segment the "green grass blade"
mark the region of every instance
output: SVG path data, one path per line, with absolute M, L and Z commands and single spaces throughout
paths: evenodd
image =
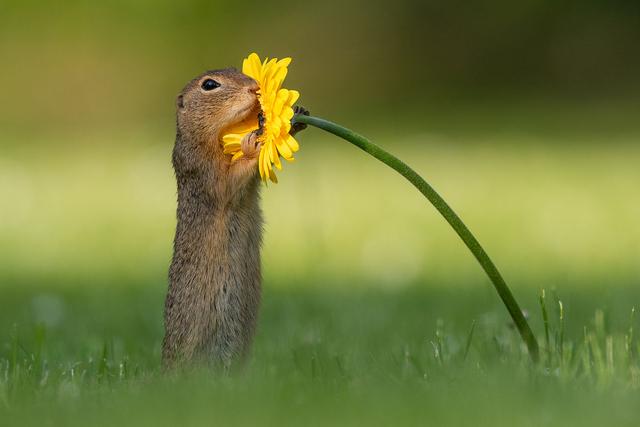
M 539 298 L 539 301 L 541 309 L 544 327 L 545 337 L 545 342 L 547 357 L 547 365 L 551 365 L 551 348 L 549 328 L 549 319 L 546 307 L 545 300 L 546 299 L 545 290 L 543 289 Z
M 466 361 L 466 359 L 468 355 L 472 341 L 476 323 L 475 319 L 474 321 L 473 319 L 470 330 L 468 334 L 465 346 L 465 348 L 463 356 L 463 361 Z

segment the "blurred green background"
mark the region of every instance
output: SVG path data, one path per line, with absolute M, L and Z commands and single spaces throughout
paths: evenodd
M 569 280 L 594 282 L 609 277 L 637 280 L 640 230 L 636 223 L 640 207 L 636 196 L 640 90 L 640 5 L 631 1 L 550 2 L 546 1 L 412 2 L 327 2 L 312 4 L 281 2 L 176 2 L 162 1 L 54 2 L 5 0 L 0 7 L 0 89 L 4 102 L 0 103 L 1 276 L 6 286 L 16 280 L 69 282 L 90 280 L 115 287 L 119 277 L 164 281 L 174 223 L 175 190 L 169 161 L 174 131 L 174 98 L 185 82 L 205 69 L 239 65 L 251 50 L 266 56 L 293 56 L 288 86 L 302 91 L 301 103 L 316 114 L 357 129 L 410 163 L 440 190 L 483 241 L 508 276 L 537 285 Z M 268 286 L 278 286 L 285 276 L 294 282 L 317 281 L 328 287 L 340 276 L 392 287 L 420 281 L 465 283 L 481 273 L 437 214 L 397 176 L 340 141 L 312 130 L 301 136 L 302 148 L 297 163 L 283 171 L 281 184 L 264 190 L 267 224 L 265 259 Z
M 157 369 L 164 292 L 175 224 L 175 185 L 169 159 L 174 137 L 174 98 L 185 83 L 206 69 L 236 66 L 253 50 L 262 56 L 293 57 L 286 86 L 301 91 L 300 103 L 314 114 L 356 129 L 409 163 L 442 193 L 483 244 L 528 312 L 537 310 L 536 294 L 543 288 L 554 289 L 566 300 L 567 328 L 579 335 L 597 308 L 620 325 L 640 296 L 640 201 L 637 194 L 640 181 L 640 2 L 630 0 L 530 1 L 408 1 L 245 2 L 144 0 L 91 2 L 71 0 L 62 2 L 2 0 L 0 12 L 0 352 L 8 358 L 13 330 L 29 342 L 35 324 L 47 327 L 50 365 L 64 366 L 99 351 L 104 341 L 115 340 L 118 353 L 151 370 Z M 442 320 L 452 324 L 450 333 L 465 335 L 472 319 L 494 317 L 506 325 L 507 317 L 479 266 L 435 210 L 400 177 L 347 144 L 311 128 L 299 136 L 301 148 L 296 161 L 279 174 L 280 183 L 262 190 L 266 222 L 263 254 L 265 305 L 256 351 L 257 360 L 283 359 L 270 339 L 283 332 L 282 349 L 310 342 L 322 347 L 333 340 L 367 359 L 399 351 L 404 342 L 424 342 Z M 538 334 L 542 323 L 536 311 L 531 320 Z M 364 335 L 354 342 L 349 334 Z

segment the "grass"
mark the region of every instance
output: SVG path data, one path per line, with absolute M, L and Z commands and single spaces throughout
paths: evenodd
M 0 354 L 0 423 L 11 425 L 85 425 L 91 419 L 91 424 L 172 425 L 184 419 L 186 425 L 215 424 L 242 424 L 323 425 L 336 422 L 347 425 L 379 425 L 432 423 L 555 425 L 560 422 L 596 426 L 608 418 L 616 425 L 630 424 L 639 399 L 640 347 L 634 336 L 630 309 L 610 298 L 598 302 L 611 309 L 576 314 L 576 318 L 559 318 L 558 302 L 547 294 L 543 301 L 549 319 L 547 342 L 541 312 L 530 313 L 542 344 L 542 364 L 532 368 L 521 341 L 488 286 L 461 296 L 452 291 L 435 292 L 413 287 L 403 292 L 375 291 L 332 292 L 303 290 L 267 290 L 253 357 L 245 373 L 221 377 L 210 371 L 195 371 L 183 376 L 163 375 L 159 367 L 160 319 L 163 285 L 114 290 L 78 290 L 46 295 L 17 290 L 4 293 L 2 326 L 20 320 L 19 325 L 3 329 L 5 339 Z M 568 307 L 588 306 L 592 296 L 580 294 L 569 297 Z M 637 298 L 638 290 L 628 289 L 627 295 Z M 47 313 L 49 317 L 37 322 L 32 320 Z
M 174 222 L 174 192 L 168 157 L 170 135 L 102 135 L 72 139 L 7 143 L 0 154 L 0 196 L 9 208 L 0 211 L 0 425 L 301 425 L 401 425 L 405 424 L 500 425 L 635 425 L 639 394 L 640 350 L 634 309 L 640 300 L 637 257 L 640 239 L 637 159 L 640 154 L 634 133 L 578 145 L 557 135 L 419 133 L 399 144 L 388 135 L 376 139 L 376 132 L 359 129 L 402 158 L 428 179 L 454 207 L 492 256 L 529 317 L 541 347 L 542 363 L 533 368 L 505 310 L 474 260 L 444 222 L 403 180 L 339 141 L 308 133 L 298 160 L 281 173 L 281 183 L 266 190 L 263 196 L 267 223 L 264 250 L 265 299 L 251 362 L 242 374 L 223 376 L 201 370 L 178 376 L 162 374 L 159 366 L 163 303 Z

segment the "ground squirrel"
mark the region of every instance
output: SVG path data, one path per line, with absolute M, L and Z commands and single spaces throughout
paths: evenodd
M 165 335 L 163 343 L 163 361 L 166 366 L 199 361 L 215 364 L 227 368 L 235 361 L 244 359 L 250 347 L 256 326 L 261 290 L 260 250 L 262 238 L 262 217 L 259 200 L 260 181 L 257 164 L 260 147 L 258 140 L 259 130 L 248 134 L 242 141 L 243 156 L 232 164 L 229 155 L 224 155 L 220 140 L 226 129 L 246 120 L 256 120 L 261 114 L 257 96 L 258 86 L 254 80 L 234 69 L 208 71 L 189 82 L 177 98 L 177 132 L 172 161 L 177 182 L 178 206 L 173 258 L 169 270 L 169 287 L 165 305 Z M 304 127 L 294 126 L 292 134 Z

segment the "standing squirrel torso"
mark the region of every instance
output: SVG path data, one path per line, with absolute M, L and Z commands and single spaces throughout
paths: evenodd
M 177 100 L 177 133 L 173 156 L 178 192 L 177 225 L 174 243 L 174 252 L 169 272 L 169 288 L 165 304 L 165 337 L 163 343 L 163 362 L 168 366 L 195 361 L 201 361 L 229 367 L 233 361 L 243 358 L 248 353 L 255 330 L 261 293 L 260 249 L 262 238 L 262 216 L 259 201 L 260 182 L 257 165 L 260 146 L 255 132 L 248 134 L 242 142 L 243 157 L 232 163 L 221 147 L 220 140 L 226 129 L 245 120 L 256 119 L 260 111 L 257 95 L 258 86 L 255 81 L 234 69 L 225 69 L 207 72 L 193 80 L 183 90 Z

